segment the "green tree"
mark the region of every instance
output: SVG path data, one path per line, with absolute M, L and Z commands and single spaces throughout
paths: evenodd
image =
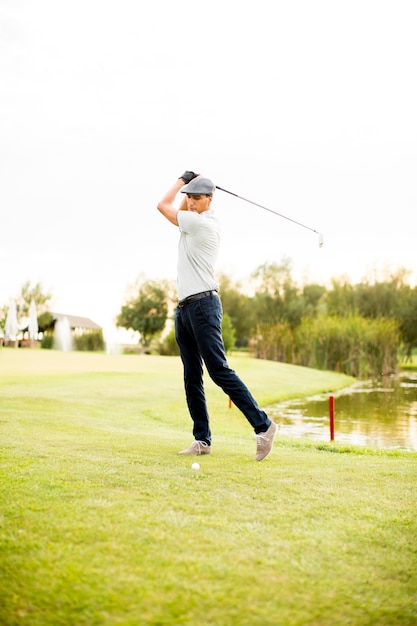
M 296 288 L 294 284 L 286 283 L 285 290 L 284 307 L 282 321 L 289 324 L 292 329 L 296 328 L 301 324 L 303 319 L 315 319 L 319 313 L 319 308 L 326 290 L 323 286 L 315 284 L 305 285 L 301 291 Z
M 302 294 L 305 305 L 305 315 L 309 317 L 313 317 L 317 315 L 319 311 L 320 306 L 323 301 L 324 296 L 326 292 L 326 288 L 323 286 L 315 283 L 304 285 Z
M 116 319 L 117 326 L 136 331 L 140 333 L 140 341 L 144 348 L 149 347 L 151 339 L 163 330 L 167 320 L 168 312 L 169 287 L 166 281 L 157 282 L 157 281 L 150 280 L 142 283 L 139 280 L 131 289 L 132 294 L 128 301 L 123 305 L 119 314 Z
M 329 315 L 341 317 L 351 315 L 356 315 L 356 305 L 355 292 L 354 288 L 346 276 L 340 279 L 333 278 L 331 281 L 332 289 L 326 293 L 326 299 L 327 311 Z
M 265 263 L 257 268 L 253 274 L 253 278 L 259 282 L 259 291 L 267 293 L 273 297 L 280 296 L 284 298 L 285 286 L 293 283 L 291 275 L 291 260 L 287 257 L 283 257 L 280 264 L 274 263 Z
M 16 300 L 17 308 L 18 306 L 19 315 L 28 316 L 31 300 L 35 301 L 37 313 L 38 315 L 45 312 L 49 308 L 52 295 L 50 292 L 45 292 L 43 286 L 39 283 L 32 285 L 30 281 L 26 281 L 21 287 L 21 291 Z
M 257 290 L 253 299 L 257 324 L 287 324 L 294 329 L 299 325 L 304 317 L 315 317 L 318 313 L 320 304 L 326 291 L 325 287 L 317 284 L 305 285 L 301 290 L 291 275 L 291 260 L 284 257 L 280 264 L 264 264 L 257 269 L 253 276 L 258 283 Z
M 8 306 L 5 305 L 0 307 L 0 331 L 5 328 L 6 321 L 8 309 Z M 0 336 L 1 338 L 1 333 Z
M 40 282 L 32 286 L 30 281 L 26 281 L 21 288 L 20 294 L 15 298 L 17 307 L 17 312 L 18 318 L 25 317 L 29 315 L 30 304 L 32 299 L 35 301 L 38 318 L 40 314 L 45 313 L 49 305 L 52 298 L 52 293 L 46 292 Z M 9 306 L 8 304 L 0 307 L 0 329 L 5 328 L 6 319 Z
M 230 316 L 231 322 L 235 335 L 235 344 L 239 347 L 246 347 L 249 342 L 253 328 L 256 326 L 256 318 L 252 298 L 241 291 L 241 284 L 233 284 L 230 278 L 225 275 L 221 275 L 219 279 L 220 293 L 224 313 Z
M 258 267 L 253 274 L 253 278 L 257 283 L 256 293 L 253 299 L 257 323 L 278 323 L 286 318 L 286 309 L 288 313 L 288 304 L 294 297 L 296 293 L 296 287 L 291 275 L 291 262 L 289 258 L 284 257 L 279 265 L 275 263 L 266 263 Z
M 375 319 L 382 317 L 389 318 L 394 316 L 397 309 L 398 293 L 397 287 L 394 283 L 380 282 L 373 284 L 363 282 L 355 286 L 356 298 L 359 315 L 366 318 Z
M 332 279 L 332 289 L 326 294 L 327 312 L 331 315 L 335 315 L 343 317 L 354 315 L 358 315 L 365 318 L 376 319 L 383 317 L 388 319 L 395 318 L 406 302 L 409 286 L 407 282 L 408 270 L 401 268 L 395 272 L 383 275 L 379 281 L 376 274 L 369 276 L 356 285 L 350 284 L 347 278 L 339 279 Z
M 412 351 L 414 347 L 417 347 L 417 287 L 414 287 L 414 289 L 410 289 L 407 300 L 399 312 L 397 316 L 403 343 L 405 347 L 407 359 L 411 359 Z
M 235 346 L 235 330 L 234 330 L 231 318 L 227 313 L 224 313 L 222 321 L 222 335 L 226 353 L 231 352 Z

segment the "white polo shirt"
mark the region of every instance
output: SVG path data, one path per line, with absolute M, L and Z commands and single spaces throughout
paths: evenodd
M 189 211 L 178 211 L 177 218 L 180 230 L 180 237 L 178 250 L 177 283 L 178 299 L 181 300 L 191 295 L 205 291 L 219 289 L 214 277 L 214 267 L 217 259 L 220 239 L 220 225 L 214 213 L 211 209 L 200 214 Z

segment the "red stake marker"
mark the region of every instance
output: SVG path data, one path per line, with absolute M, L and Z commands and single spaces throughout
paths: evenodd
M 330 423 L 330 441 L 334 441 L 334 398 L 333 396 L 329 396 L 329 403 Z

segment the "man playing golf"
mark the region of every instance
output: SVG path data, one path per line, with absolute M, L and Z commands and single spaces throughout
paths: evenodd
M 193 455 L 209 454 L 211 450 L 211 433 L 203 383 L 203 361 L 211 378 L 229 397 L 242 412 L 253 428 L 256 435 L 256 461 L 262 461 L 270 453 L 277 427 L 259 407 L 247 387 L 227 363 L 222 336 L 222 308 L 214 275 L 214 266 L 217 258 L 220 238 L 220 226 L 211 205 L 215 188 L 212 181 L 187 170 L 166 193 L 158 204 L 158 209 L 169 221 L 180 229 L 177 275 L 178 304 L 175 315 L 175 332 L 184 370 L 184 381 L 187 404 L 193 423 L 194 443 L 178 454 Z M 179 191 L 186 194 L 178 210 L 173 206 Z

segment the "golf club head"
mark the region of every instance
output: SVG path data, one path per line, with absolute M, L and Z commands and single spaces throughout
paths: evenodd
M 323 247 L 324 243 L 324 238 L 323 233 L 319 233 L 318 242 L 320 248 Z

